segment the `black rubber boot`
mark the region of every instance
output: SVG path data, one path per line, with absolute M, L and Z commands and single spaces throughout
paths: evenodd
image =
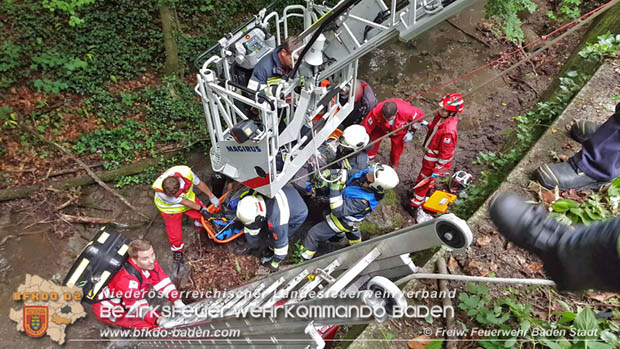
M 571 137 L 576 141 L 580 143 L 584 142 L 591 137 L 602 124 L 597 122 L 582 120 L 575 120 L 575 123 L 571 126 L 570 133 Z
M 244 245 L 237 247 L 234 252 L 237 255 L 258 255 L 260 251 L 261 250 L 257 247 L 253 247 L 247 244 L 244 244 Z
M 560 190 L 577 189 L 577 190 L 588 189 L 598 190 L 602 186 L 609 182 L 602 182 L 588 176 L 569 161 L 568 162 L 545 164 L 539 167 L 534 174 L 534 178 L 544 187 L 548 189 L 553 189 L 557 186 Z
M 504 237 L 518 246 L 533 253 L 543 260 L 546 273 L 556 282 L 558 289 L 573 291 L 588 289 L 608 290 L 616 292 L 620 291 L 620 259 L 618 254 L 620 231 L 620 217 L 587 226 L 581 225 L 574 227 L 561 224 L 549 217 L 544 207 L 527 204 L 518 195 L 509 193 L 500 193 L 492 201 L 489 208 L 490 217 Z
M 184 256 L 183 252 L 173 252 L 173 261 L 178 264 L 183 264 L 184 262 Z

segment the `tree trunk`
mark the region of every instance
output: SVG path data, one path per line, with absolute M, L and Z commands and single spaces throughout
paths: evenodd
M 89 185 L 94 183 L 93 178 L 88 175 L 56 181 L 46 184 L 21 186 L 2 190 L 0 190 L 0 202 L 28 197 L 37 192 L 48 188 L 52 188 L 58 190 L 66 190 L 73 187 Z M 114 170 L 104 171 L 96 173 L 99 178 L 103 181 L 112 181 L 119 177 L 137 174 L 148 168 L 159 164 L 159 159 L 147 159 Z M 172 155 L 167 154 L 164 158 L 168 158 Z
M 162 1 L 159 9 L 161 18 L 165 52 L 166 56 L 166 61 L 164 71 L 165 75 L 170 76 L 179 76 L 182 72 L 181 66 L 179 60 L 177 44 L 177 35 L 179 28 L 178 21 L 176 15 L 176 10 L 173 2 Z

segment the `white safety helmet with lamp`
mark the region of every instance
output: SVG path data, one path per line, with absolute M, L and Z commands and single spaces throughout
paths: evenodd
M 457 171 L 451 176 L 449 184 L 450 191 L 453 193 L 459 193 L 468 187 L 471 183 L 473 179 L 473 176 L 465 171 L 460 170 Z
M 369 186 L 375 190 L 381 193 L 385 193 L 385 190 L 392 189 L 397 186 L 399 182 L 399 178 L 397 172 L 391 167 L 386 165 L 380 164 L 376 164 L 372 166 L 371 170 L 373 174 L 374 180 Z
M 236 212 L 236 216 L 240 222 L 244 225 L 250 225 L 254 223 L 258 220 L 258 217 L 266 217 L 266 207 L 264 199 L 261 195 L 249 195 L 244 197 L 239 201 Z
M 360 125 L 351 125 L 344 130 L 339 140 L 340 143 L 343 147 L 351 149 L 355 151 L 363 148 L 367 146 L 369 142 L 369 136 L 364 127 Z

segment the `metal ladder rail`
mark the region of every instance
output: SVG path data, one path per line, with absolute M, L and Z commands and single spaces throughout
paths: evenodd
M 356 314 L 361 316 L 346 318 L 342 318 L 336 310 L 338 306 L 342 312 L 347 308 L 359 307 L 364 305 L 373 306 L 366 301 L 369 299 L 378 300 L 372 290 L 362 290 L 355 297 L 335 298 L 315 298 L 299 303 L 285 304 L 269 312 L 271 316 L 265 317 L 266 313 L 258 311 L 254 313 L 249 311 L 241 317 L 228 318 L 213 322 L 187 326 L 188 327 L 196 326 L 211 330 L 242 330 L 243 335 L 255 335 L 263 333 L 280 333 L 297 330 L 306 326 L 308 322 L 314 321 L 316 325 L 337 325 L 351 322 L 362 323 L 368 323 L 376 320 L 373 313 Z M 169 328 L 165 322 L 163 328 Z M 380 308 L 386 305 L 379 305 Z
M 302 271 L 314 271 L 318 269 L 325 269 L 328 264 L 336 260 L 347 269 L 346 266 L 353 265 L 376 248 L 381 252 L 381 256 L 388 261 L 390 257 L 400 256 L 406 252 L 417 251 L 442 245 L 444 241 L 452 242 L 452 247 L 468 247 L 472 239 L 471 232 L 464 221 L 453 215 L 449 214 L 429 222 L 410 227 L 339 250 L 293 268 L 272 274 L 247 285 L 242 286 L 232 291 L 240 292 L 255 289 L 262 284 L 270 284 L 281 278 L 289 279 L 298 283 L 303 282 Z M 245 294 L 241 293 L 224 304 L 224 310 L 245 298 Z M 174 319 L 178 325 L 188 325 L 187 320 L 179 316 Z M 189 305 L 193 307 L 201 307 L 204 301 Z M 371 264 L 367 268 L 377 271 L 381 269 Z M 272 306 L 276 301 L 272 299 L 263 306 Z M 289 287 L 290 281 L 286 288 L 290 291 L 297 286 Z
M 299 274 L 305 269 L 310 270 L 323 269 L 336 258 L 345 266 L 354 264 L 376 247 L 381 251 L 381 258 L 388 258 L 441 246 L 445 246 L 456 249 L 467 248 L 473 239 L 471 231 L 464 221 L 452 214 L 446 214 L 431 221 L 411 226 L 377 237 L 359 243 L 315 258 L 302 264 L 271 274 L 242 286 L 237 289 L 254 287 L 263 282 L 269 283 L 282 277 L 288 280 Z M 462 238 L 462 242 L 456 240 Z
M 416 37 L 452 16 L 460 12 L 467 7 L 472 5 L 475 1 L 471 0 L 457 0 L 444 7 L 441 5 L 441 1 L 435 1 L 441 7 L 433 11 L 424 10 L 423 4 L 429 0 L 410 0 L 410 4 L 396 13 L 395 20 L 391 16 L 380 24 L 383 28 L 374 28 L 369 32 L 376 34 L 362 43 L 359 37 L 364 35 L 359 31 L 360 21 L 352 17 L 345 20 L 343 24 L 353 28 L 345 31 L 351 40 L 359 42 L 361 46 L 357 47 L 337 50 L 341 53 L 345 56 L 339 56 L 336 62 L 321 72 L 318 78 L 319 81 L 329 77 L 341 69 L 347 64 L 363 56 L 397 35 L 399 36 L 402 41 L 408 41 Z M 357 5 L 352 7 L 348 12 L 357 17 L 363 17 L 364 12 L 363 7 L 369 5 L 362 2 Z M 382 8 L 387 6 L 382 2 Z M 335 57 L 333 53 L 330 57 Z

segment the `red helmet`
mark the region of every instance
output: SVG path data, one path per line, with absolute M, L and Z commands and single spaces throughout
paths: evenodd
M 446 110 L 454 112 L 462 113 L 464 107 L 464 103 L 463 96 L 458 93 L 449 93 L 440 101 L 439 106 Z

